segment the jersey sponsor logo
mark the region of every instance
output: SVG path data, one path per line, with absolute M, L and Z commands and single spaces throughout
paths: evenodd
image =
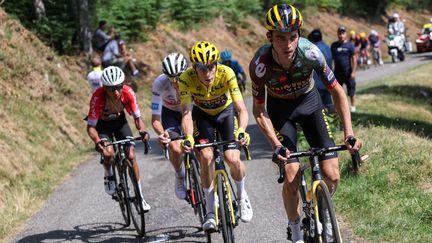
M 152 103 L 151 107 L 153 111 L 154 110 L 158 110 L 159 108 L 159 104 L 157 103 Z
M 308 59 L 313 60 L 317 60 L 319 56 L 319 51 L 317 47 L 311 47 L 311 49 L 305 51 L 305 55 L 307 58 Z
M 215 109 L 223 106 L 227 103 L 228 99 L 227 95 L 225 94 L 222 95 L 214 99 L 208 100 L 203 100 L 194 98 L 194 101 L 196 105 L 204 109 Z
M 265 75 L 266 71 L 266 68 L 264 63 L 260 63 L 259 61 L 260 57 L 255 61 L 256 66 L 255 71 L 256 76 L 260 78 L 261 78 Z

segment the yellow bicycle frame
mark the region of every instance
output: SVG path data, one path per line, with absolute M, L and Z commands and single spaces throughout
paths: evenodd
M 234 208 L 233 208 L 231 192 L 230 188 L 228 175 L 227 175 L 225 170 L 215 170 L 214 178 L 213 180 L 214 196 L 215 200 L 219 199 L 217 184 L 217 177 L 220 173 L 224 178 L 224 182 L 227 189 L 229 203 L 230 213 L 231 219 L 234 226 L 236 223 L 236 219 L 234 213 Z M 221 205 L 215 203 L 215 217 L 216 225 L 219 225 L 219 220 L 218 209 Z

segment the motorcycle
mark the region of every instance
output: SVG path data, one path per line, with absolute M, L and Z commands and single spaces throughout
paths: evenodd
M 386 43 L 388 47 L 388 52 L 392 59 L 393 64 L 394 63 L 398 60 L 400 61 L 404 61 L 405 57 L 404 51 L 405 52 L 406 51 L 405 48 L 405 44 L 402 36 L 398 35 L 389 35 L 386 39 Z

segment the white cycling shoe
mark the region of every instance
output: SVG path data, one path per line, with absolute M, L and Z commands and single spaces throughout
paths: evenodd
M 177 198 L 181 199 L 185 199 L 187 194 L 186 188 L 185 185 L 185 181 L 184 177 L 178 177 L 176 174 L 175 177 L 175 193 L 177 197 Z
M 214 213 L 208 213 L 205 218 L 205 220 L 202 226 L 203 231 L 211 231 L 216 230 L 216 226 L 215 217 Z
M 239 200 L 240 212 L 240 219 L 244 222 L 250 222 L 253 216 L 253 210 L 251 206 L 250 201 L 248 196 L 247 196 L 244 198 Z
M 104 179 L 105 192 L 110 195 L 113 195 L 116 191 L 116 187 L 115 183 L 114 176 L 105 176 Z
M 151 208 L 151 206 L 146 202 L 144 198 L 143 197 L 142 202 L 143 210 L 146 212 L 150 210 Z

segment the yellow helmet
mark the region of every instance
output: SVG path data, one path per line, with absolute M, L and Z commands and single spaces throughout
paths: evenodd
M 268 30 L 275 30 L 283 32 L 292 32 L 300 29 L 303 23 L 302 16 L 299 10 L 291 5 L 287 4 L 278 4 L 280 5 L 275 5 L 267 11 L 265 22 L 265 25 Z
M 361 36 L 359 37 L 363 39 L 366 38 L 366 33 L 364 32 L 361 32 L 359 35 Z
M 216 46 L 213 44 L 209 42 L 205 41 L 200 41 L 193 46 L 190 51 L 190 60 L 193 64 L 197 63 L 206 64 L 204 65 L 210 64 L 219 60 L 219 52 Z
M 357 33 L 353 30 L 352 29 L 349 33 L 350 37 L 353 38 L 354 38 L 354 37 L 356 34 Z

